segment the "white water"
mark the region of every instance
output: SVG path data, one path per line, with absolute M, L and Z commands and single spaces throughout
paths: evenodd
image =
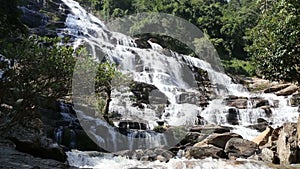
M 61 37 L 65 34 L 71 35 L 75 37 L 74 47 L 78 46 L 83 42 L 87 42 L 93 46 L 93 53 L 96 59 L 102 60 L 102 56 L 97 55 L 96 48 L 100 48 L 108 60 L 116 64 L 122 73 L 131 75 L 133 80 L 138 82 L 142 82 L 156 86 L 158 90 L 166 95 L 170 104 L 161 112 L 157 112 L 150 103 L 150 105 L 144 104 L 144 109 L 133 107 L 131 98 L 133 94 L 129 89 L 115 82 L 115 90 L 112 91 L 112 100 L 110 104 L 110 112 L 117 112 L 123 115 L 123 117 L 140 117 L 144 120 L 148 121 L 150 128 L 156 127 L 156 120 L 164 120 L 167 124 L 176 126 L 183 125 L 193 125 L 197 119 L 197 115 L 201 115 L 208 123 L 212 124 L 227 125 L 233 127 L 233 131 L 250 140 L 254 138 L 260 132 L 244 127 L 257 122 L 257 118 L 264 118 L 268 121 L 273 123 L 272 127 L 277 127 L 288 121 L 296 122 L 298 115 L 296 108 L 290 107 L 287 103 L 288 98 L 278 97 L 273 94 L 258 95 L 267 99 L 272 106 L 274 100 L 279 100 L 279 108 L 271 108 L 272 112 L 272 116 L 267 116 L 261 108 L 254 108 L 250 100 L 246 109 L 240 109 L 238 117 L 239 125 L 229 125 L 226 118 L 229 108 L 222 103 L 222 98 L 216 99 L 211 101 L 207 108 L 204 109 L 196 104 L 184 103 L 179 105 L 177 97 L 181 94 L 192 93 L 199 94 L 195 80 L 189 66 L 194 66 L 203 69 L 207 71 L 213 85 L 218 86 L 215 91 L 220 96 L 231 95 L 242 96 L 250 98 L 254 95 L 250 93 L 241 85 L 233 83 L 231 78 L 225 74 L 215 71 L 209 63 L 197 58 L 172 52 L 167 56 L 161 51 L 165 50 L 158 44 L 148 41 L 153 49 L 143 49 L 137 48 L 132 38 L 116 32 L 110 32 L 103 22 L 87 12 L 75 2 L 72 0 L 62 0 L 71 10 L 73 14 L 69 14 L 66 21 L 67 28 L 61 33 Z M 73 151 L 68 154 L 70 164 L 76 166 L 82 167 L 105 168 L 117 168 L 143 167 L 164 168 L 239 168 L 259 168 L 264 167 L 254 163 L 244 163 L 241 165 L 233 164 L 227 161 L 209 159 L 196 161 L 181 159 L 173 159 L 168 163 L 145 163 L 134 160 L 130 160 L 119 157 L 89 157 L 84 155 L 84 152 Z M 114 129 L 106 124 L 100 119 L 93 119 L 86 115 L 80 116 L 96 124 L 91 129 L 93 135 L 101 144 L 112 144 L 116 150 L 120 145 L 125 144 L 131 149 L 134 145 L 133 137 L 129 137 L 125 143 L 121 142 L 113 133 Z M 146 133 L 146 139 L 145 144 L 155 146 L 167 143 L 166 138 L 162 137 L 156 137 L 160 139 L 153 139 L 151 134 Z M 100 126 L 104 126 L 108 128 L 109 138 L 104 138 L 97 134 L 96 129 Z M 162 114 L 161 118 L 157 114 Z M 130 133 L 134 136 L 135 133 Z
M 72 152 L 67 152 L 68 157 L 68 162 L 73 166 L 86 168 L 105 169 L 121 169 L 135 168 L 140 168 L 171 169 L 229 169 L 233 169 L 231 168 L 240 169 L 270 169 L 272 168 L 260 162 L 238 159 L 237 161 L 233 160 L 218 160 L 209 158 L 201 160 L 189 159 L 189 160 L 184 158 L 178 159 L 172 159 L 167 163 L 156 161 L 152 162 L 140 161 L 132 159 L 128 159 L 124 157 L 114 157 L 110 154 L 103 154 L 94 155 L 98 153 L 89 152 L 91 153 L 85 152 L 81 152 L 76 150 L 70 151 Z

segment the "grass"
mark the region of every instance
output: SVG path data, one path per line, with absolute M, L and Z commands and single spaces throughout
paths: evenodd
M 255 69 L 254 65 L 252 65 L 250 61 L 241 60 L 235 59 L 231 59 L 233 60 L 222 60 L 222 64 L 226 72 L 230 74 L 237 75 L 254 76 L 255 74 Z

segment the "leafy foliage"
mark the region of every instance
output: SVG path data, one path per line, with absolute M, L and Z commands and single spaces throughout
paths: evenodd
M 300 82 L 300 38 L 300 24 L 300 3 L 296 0 L 281 0 L 276 3 L 273 3 L 271 7 L 265 9 L 260 17 L 260 20 L 257 26 L 248 32 L 250 38 L 254 43 L 248 47 L 248 51 L 253 55 L 253 59 L 257 68 L 258 73 L 269 79 L 274 80 L 296 81 Z
M 25 99 L 32 103 L 34 98 L 41 95 L 45 96 L 49 96 L 57 98 L 67 95 L 71 85 L 71 80 L 75 63 L 75 59 L 72 55 L 73 51 L 71 47 L 62 46 L 58 45 L 59 39 L 53 38 L 30 36 L 30 37 L 6 44 L 1 48 L 0 53 L 4 55 L 6 59 L 10 61 L 11 65 L 5 64 L 1 68 L 4 72 L 2 80 L 3 84 L 2 93 L 7 93 L 6 90 L 11 89 L 18 92 L 14 97 Z

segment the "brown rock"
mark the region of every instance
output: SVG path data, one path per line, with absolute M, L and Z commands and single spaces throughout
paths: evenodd
M 255 143 L 251 141 L 239 138 L 231 138 L 226 144 L 224 152 L 227 153 L 228 157 L 231 158 L 239 157 L 246 158 L 252 156 L 258 149 L 258 145 Z
M 277 96 L 285 96 L 290 95 L 297 91 L 298 90 L 298 86 L 294 85 L 291 85 L 275 93 Z
M 208 157 L 217 158 L 226 158 L 226 154 L 224 153 L 223 149 L 216 147 L 212 145 L 204 145 L 200 147 L 190 147 L 186 149 L 185 157 L 189 159 L 192 158 L 199 159 L 203 159 Z
M 195 144 L 194 147 L 200 147 L 206 144 L 210 144 L 220 148 L 224 149 L 226 144 L 229 139 L 234 138 L 243 138 L 239 135 L 234 133 L 228 133 L 216 134 L 217 133 L 213 134 L 208 137 L 202 141 Z
M 273 86 L 272 86 L 264 90 L 264 93 L 268 93 L 277 92 L 283 89 L 288 87 L 289 86 L 291 85 L 289 84 L 278 84 Z
M 266 131 L 264 131 L 252 140 L 253 142 L 260 146 L 262 146 L 266 144 L 269 140 L 269 138 L 271 135 L 273 131 L 273 128 L 269 126 L 264 130 Z
M 286 123 L 283 125 L 283 129 L 279 132 L 279 136 L 277 142 L 277 152 L 280 162 L 281 165 L 287 165 L 300 162 L 300 160 L 298 157 L 299 152 L 298 147 L 298 142 L 297 123 Z

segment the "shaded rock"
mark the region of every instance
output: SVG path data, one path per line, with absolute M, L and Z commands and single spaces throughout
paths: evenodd
M 216 147 L 212 145 L 204 145 L 200 147 L 191 147 L 187 148 L 185 153 L 185 157 L 189 159 L 192 158 L 199 159 L 203 159 L 208 157 L 217 158 L 217 159 L 221 158 L 225 158 L 227 157 L 223 150 L 223 149 Z
M 297 127 L 297 123 L 285 123 L 283 126 L 282 130 L 279 133 L 279 135 L 277 143 L 277 152 L 280 162 L 280 164 L 285 165 L 296 163 L 300 162 L 300 159 L 298 158 L 299 154 L 299 150 L 297 142 L 298 140 Z
M 142 48 L 143 49 L 147 48 L 151 48 L 151 46 L 147 41 L 146 39 L 139 38 L 135 38 L 134 40 L 138 48 Z
M 261 118 L 258 118 L 257 122 L 259 123 L 255 124 L 253 124 L 246 127 L 257 130 L 261 132 L 263 132 L 268 127 L 269 123 L 265 120 Z
M 267 117 L 270 117 L 272 115 L 272 111 L 270 107 L 268 106 L 263 106 L 259 107 L 263 110 L 264 110 L 265 113 Z
M 273 128 L 269 126 L 264 130 L 264 131 L 252 140 L 252 141 L 258 145 L 258 146 L 262 146 L 266 144 L 269 140 L 269 138 L 271 135 L 273 131 Z
M 277 92 L 288 87 L 289 86 L 291 85 L 289 84 L 279 84 L 272 86 L 264 90 L 264 93 L 270 93 Z
M 22 9 L 23 15 L 21 17 L 21 21 L 30 28 L 32 28 L 44 26 L 46 25 L 48 21 L 48 17 L 45 15 L 39 12 L 32 10 L 29 9 L 25 7 L 20 7 L 21 11 Z
M 293 106 L 300 106 L 300 93 L 299 93 L 292 95 L 292 97 L 290 99 L 290 105 Z
M 40 158 L 24 153 L 18 151 L 14 149 L 15 145 L 11 142 L 6 140 L 1 140 L 0 143 L 0 150 L 1 148 L 0 155 L 0 168 L 19 169 L 21 168 L 24 169 L 40 168 L 45 169 L 51 169 L 55 168 L 60 169 L 66 169 L 70 167 L 68 165 L 58 161 L 50 159 L 44 159 Z M 71 167 L 73 168 L 75 169 L 75 167 Z
M 230 124 L 234 125 L 238 125 L 239 124 L 238 120 L 239 122 L 239 110 L 236 108 L 229 108 L 228 110 L 228 114 L 226 116 L 227 122 Z
M 218 134 L 214 133 L 214 134 L 209 135 L 207 138 L 202 141 L 195 144 L 194 147 L 201 147 L 201 146 L 206 144 L 210 144 L 223 149 L 225 148 L 227 141 L 231 139 L 232 138 L 243 138 L 239 135 L 234 133 L 226 133 Z
M 192 145 L 203 140 L 207 137 L 209 136 L 206 134 L 201 133 L 197 132 L 189 132 L 180 142 L 181 145 L 192 144 Z
M 294 93 L 298 90 L 298 86 L 294 85 L 291 85 L 275 93 L 277 96 L 285 96 L 290 95 Z
M 257 108 L 263 106 L 269 106 L 269 101 L 268 100 L 260 99 L 262 98 L 255 100 L 253 106 L 255 108 Z
M 251 141 L 239 138 L 231 138 L 226 144 L 225 149 L 224 151 L 226 152 L 229 158 L 236 157 L 245 158 L 249 157 L 254 154 L 254 153 L 258 151 L 258 145 L 255 143 Z

